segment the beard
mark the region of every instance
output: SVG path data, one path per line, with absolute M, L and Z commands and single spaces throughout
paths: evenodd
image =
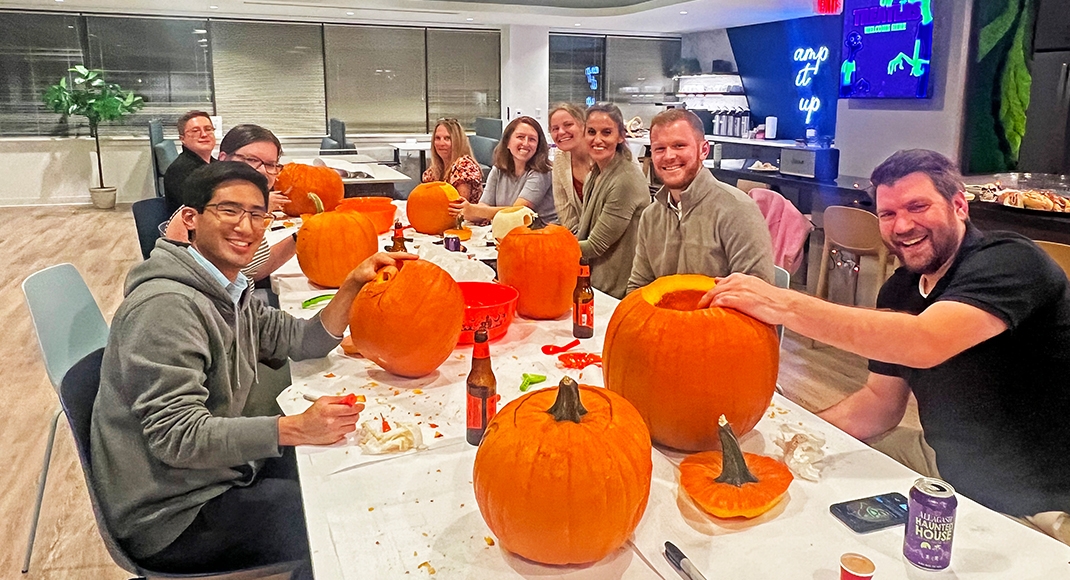
M 890 241 L 886 240 L 885 244 L 893 255 L 910 271 L 917 274 L 928 275 L 936 272 L 953 257 L 957 250 L 960 242 L 957 230 L 953 222 L 937 229 L 917 228 L 906 234 L 897 235 Z M 916 238 L 924 235 L 924 239 L 913 246 L 905 247 L 900 244 L 898 240 L 907 240 Z

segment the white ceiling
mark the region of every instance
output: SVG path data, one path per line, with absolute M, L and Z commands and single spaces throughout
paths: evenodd
M 532 25 L 579 32 L 606 32 L 658 34 L 675 34 L 810 16 L 814 14 L 815 0 L 649 0 L 637 3 L 633 0 L 599 0 L 592 3 L 600 8 L 565 8 L 560 5 L 582 5 L 584 0 L 550 0 L 559 7 L 517 0 L 504 0 L 513 4 L 498 4 L 477 0 L 182 0 L 0 0 L 0 8 L 23 8 L 27 9 L 168 16 L 187 16 L 333 22 L 435 25 L 497 28 L 506 25 Z

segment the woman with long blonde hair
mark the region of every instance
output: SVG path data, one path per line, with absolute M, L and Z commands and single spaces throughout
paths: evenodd
M 585 114 L 581 108 L 569 103 L 558 103 L 549 113 L 549 132 L 557 147 L 552 166 L 552 191 L 559 222 L 575 234 L 578 230 L 583 201 L 583 188 L 591 169 L 592 162 L 588 153 L 584 136 Z
M 478 202 L 483 192 L 482 181 L 482 171 L 472 156 L 471 147 L 466 133 L 456 119 L 439 119 L 432 133 L 431 166 L 422 174 L 422 182 L 443 181 L 455 187 L 462 198 L 471 203 Z

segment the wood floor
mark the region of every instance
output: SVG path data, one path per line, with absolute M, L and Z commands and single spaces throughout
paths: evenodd
M 0 404 L 0 490 L 0 579 L 25 579 L 106 580 L 130 577 L 110 561 L 97 532 L 69 429 L 63 419 L 58 430 L 30 572 L 22 576 L 20 572 L 49 421 L 58 401 L 47 379 L 20 286 L 26 276 L 42 268 L 65 262 L 73 263 L 83 275 L 108 321 L 122 300 L 122 284 L 129 268 L 141 260 L 129 205 L 109 211 L 72 207 L 0 208 L 0 253 L 7 264 L 0 279 L 0 320 L 6 322 L 0 334 L 0 351 L 9 353 L 2 381 Z M 866 375 L 865 360 L 828 347 L 811 348 L 808 341 L 788 332 L 785 337 L 779 380 L 787 396 L 812 410 L 825 408 L 860 387 Z M 904 420 L 916 424 L 916 416 Z

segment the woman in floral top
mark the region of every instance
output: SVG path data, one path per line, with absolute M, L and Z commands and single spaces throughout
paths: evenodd
M 455 119 L 440 119 L 436 124 L 432 139 L 432 165 L 422 174 L 422 182 L 444 181 L 454 186 L 462 197 L 472 203 L 478 203 L 483 191 L 481 169 L 472 156 L 469 140 L 463 129 Z

